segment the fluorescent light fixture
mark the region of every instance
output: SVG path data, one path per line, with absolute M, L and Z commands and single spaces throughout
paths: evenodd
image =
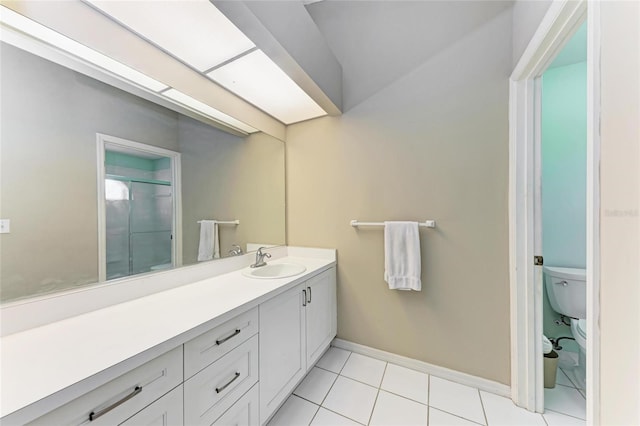
M 212 107 L 198 100 L 175 89 L 169 89 L 161 94 L 168 98 L 181 104 L 186 107 L 191 109 L 212 119 L 240 130 L 247 133 L 253 133 L 258 131 L 258 130 Z
M 123 1 L 85 0 L 128 28 L 164 50 L 202 72 L 229 60 L 254 47 L 254 43 L 246 36 L 212 4 L 207 0 L 171 1 Z
M 322 116 L 328 114 L 262 51 L 256 50 L 206 74 L 212 79 L 226 88 L 284 123 L 289 124 Z
M 90 48 L 24 16 L 4 6 L 0 6 L 0 22 L 5 25 L 39 40 L 45 43 L 92 64 L 102 69 L 110 72 L 131 82 L 156 92 L 166 89 L 168 86 L 138 71 Z

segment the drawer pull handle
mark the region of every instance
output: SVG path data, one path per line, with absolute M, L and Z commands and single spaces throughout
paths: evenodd
M 225 389 L 232 383 L 240 376 L 240 372 L 236 372 L 233 378 L 227 383 L 226 384 L 219 388 L 215 388 L 216 393 L 220 393 L 221 392 Z
M 309 295 L 307 303 L 310 304 L 312 300 L 312 292 L 310 287 L 307 287 L 308 291 L 308 297 Z
M 223 343 L 239 334 L 241 331 L 241 329 L 236 329 L 234 333 L 222 339 L 216 340 L 216 345 L 220 345 Z
M 89 415 L 89 421 L 93 421 L 97 419 L 112 410 L 139 394 L 142 390 L 142 386 L 136 386 L 132 392 L 123 398 L 107 407 L 97 412 L 92 411 Z
M 301 290 L 303 291 L 303 302 L 302 306 L 307 306 L 307 293 L 306 289 Z

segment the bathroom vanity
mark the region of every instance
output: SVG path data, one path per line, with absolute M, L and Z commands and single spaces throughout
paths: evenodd
M 3 337 L 2 342 L 2 424 L 55 424 L 138 425 L 142 424 L 185 425 L 237 424 L 256 425 L 266 423 L 328 347 L 336 334 L 336 272 L 335 250 L 297 250 L 294 257 L 290 251 L 269 264 L 290 263 L 305 266 L 305 272 L 288 278 L 258 279 L 247 277 L 240 269 Z

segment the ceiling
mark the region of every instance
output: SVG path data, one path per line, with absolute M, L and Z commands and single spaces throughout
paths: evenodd
M 159 1 L 54 0 L 43 2 L 24 0 L 2 1 L 2 41 L 23 37 L 30 39 L 19 43 L 31 45 L 36 40 L 40 47 L 29 50 L 36 54 L 48 46 L 87 65 L 98 68 L 152 94 L 165 102 L 178 105 L 237 131 L 250 133 L 261 130 L 279 137 L 286 125 L 325 115 L 326 111 L 287 73 L 262 50 L 260 45 L 245 34 L 209 0 Z M 298 81 L 306 76 L 298 72 Z M 303 12 L 311 22 L 304 8 L 300 5 Z M 244 16 L 253 17 L 249 10 Z
M 342 66 L 343 76 L 343 110 L 348 110 L 414 69 L 442 50 L 458 41 L 512 6 L 513 1 L 322 1 L 307 5 L 307 9 Z

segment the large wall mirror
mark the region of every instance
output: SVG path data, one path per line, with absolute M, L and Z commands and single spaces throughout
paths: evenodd
M 239 221 L 239 225 L 218 226 L 220 257 L 227 257 L 236 244 L 246 252 L 248 244 L 285 245 L 285 179 L 283 142 L 261 132 L 242 137 L 227 133 L 4 43 L 0 43 L 1 113 L 0 137 L 0 219 L 10 219 L 10 233 L 0 234 L 0 300 L 4 302 L 91 285 L 99 281 L 99 163 L 103 161 L 110 179 L 109 190 L 111 217 L 121 228 L 134 229 L 134 255 L 123 250 L 130 247 L 122 235 L 110 241 L 109 249 L 120 256 L 113 256 L 112 277 L 131 275 L 127 271 L 147 273 L 164 268 L 198 263 L 201 220 Z M 179 197 L 180 229 L 171 230 L 173 217 L 165 215 L 171 209 L 173 191 L 168 158 L 162 155 L 163 150 L 180 154 Z M 99 134 L 158 148 L 159 154 L 148 153 L 135 156 L 135 152 L 115 149 L 99 152 Z M 163 238 L 172 238 L 175 232 L 181 236 L 180 259 L 172 259 L 172 250 L 145 252 L 144 247 L 156 247 Z M 130 217 L 130 211 L 141 210 L 143 219 Z

